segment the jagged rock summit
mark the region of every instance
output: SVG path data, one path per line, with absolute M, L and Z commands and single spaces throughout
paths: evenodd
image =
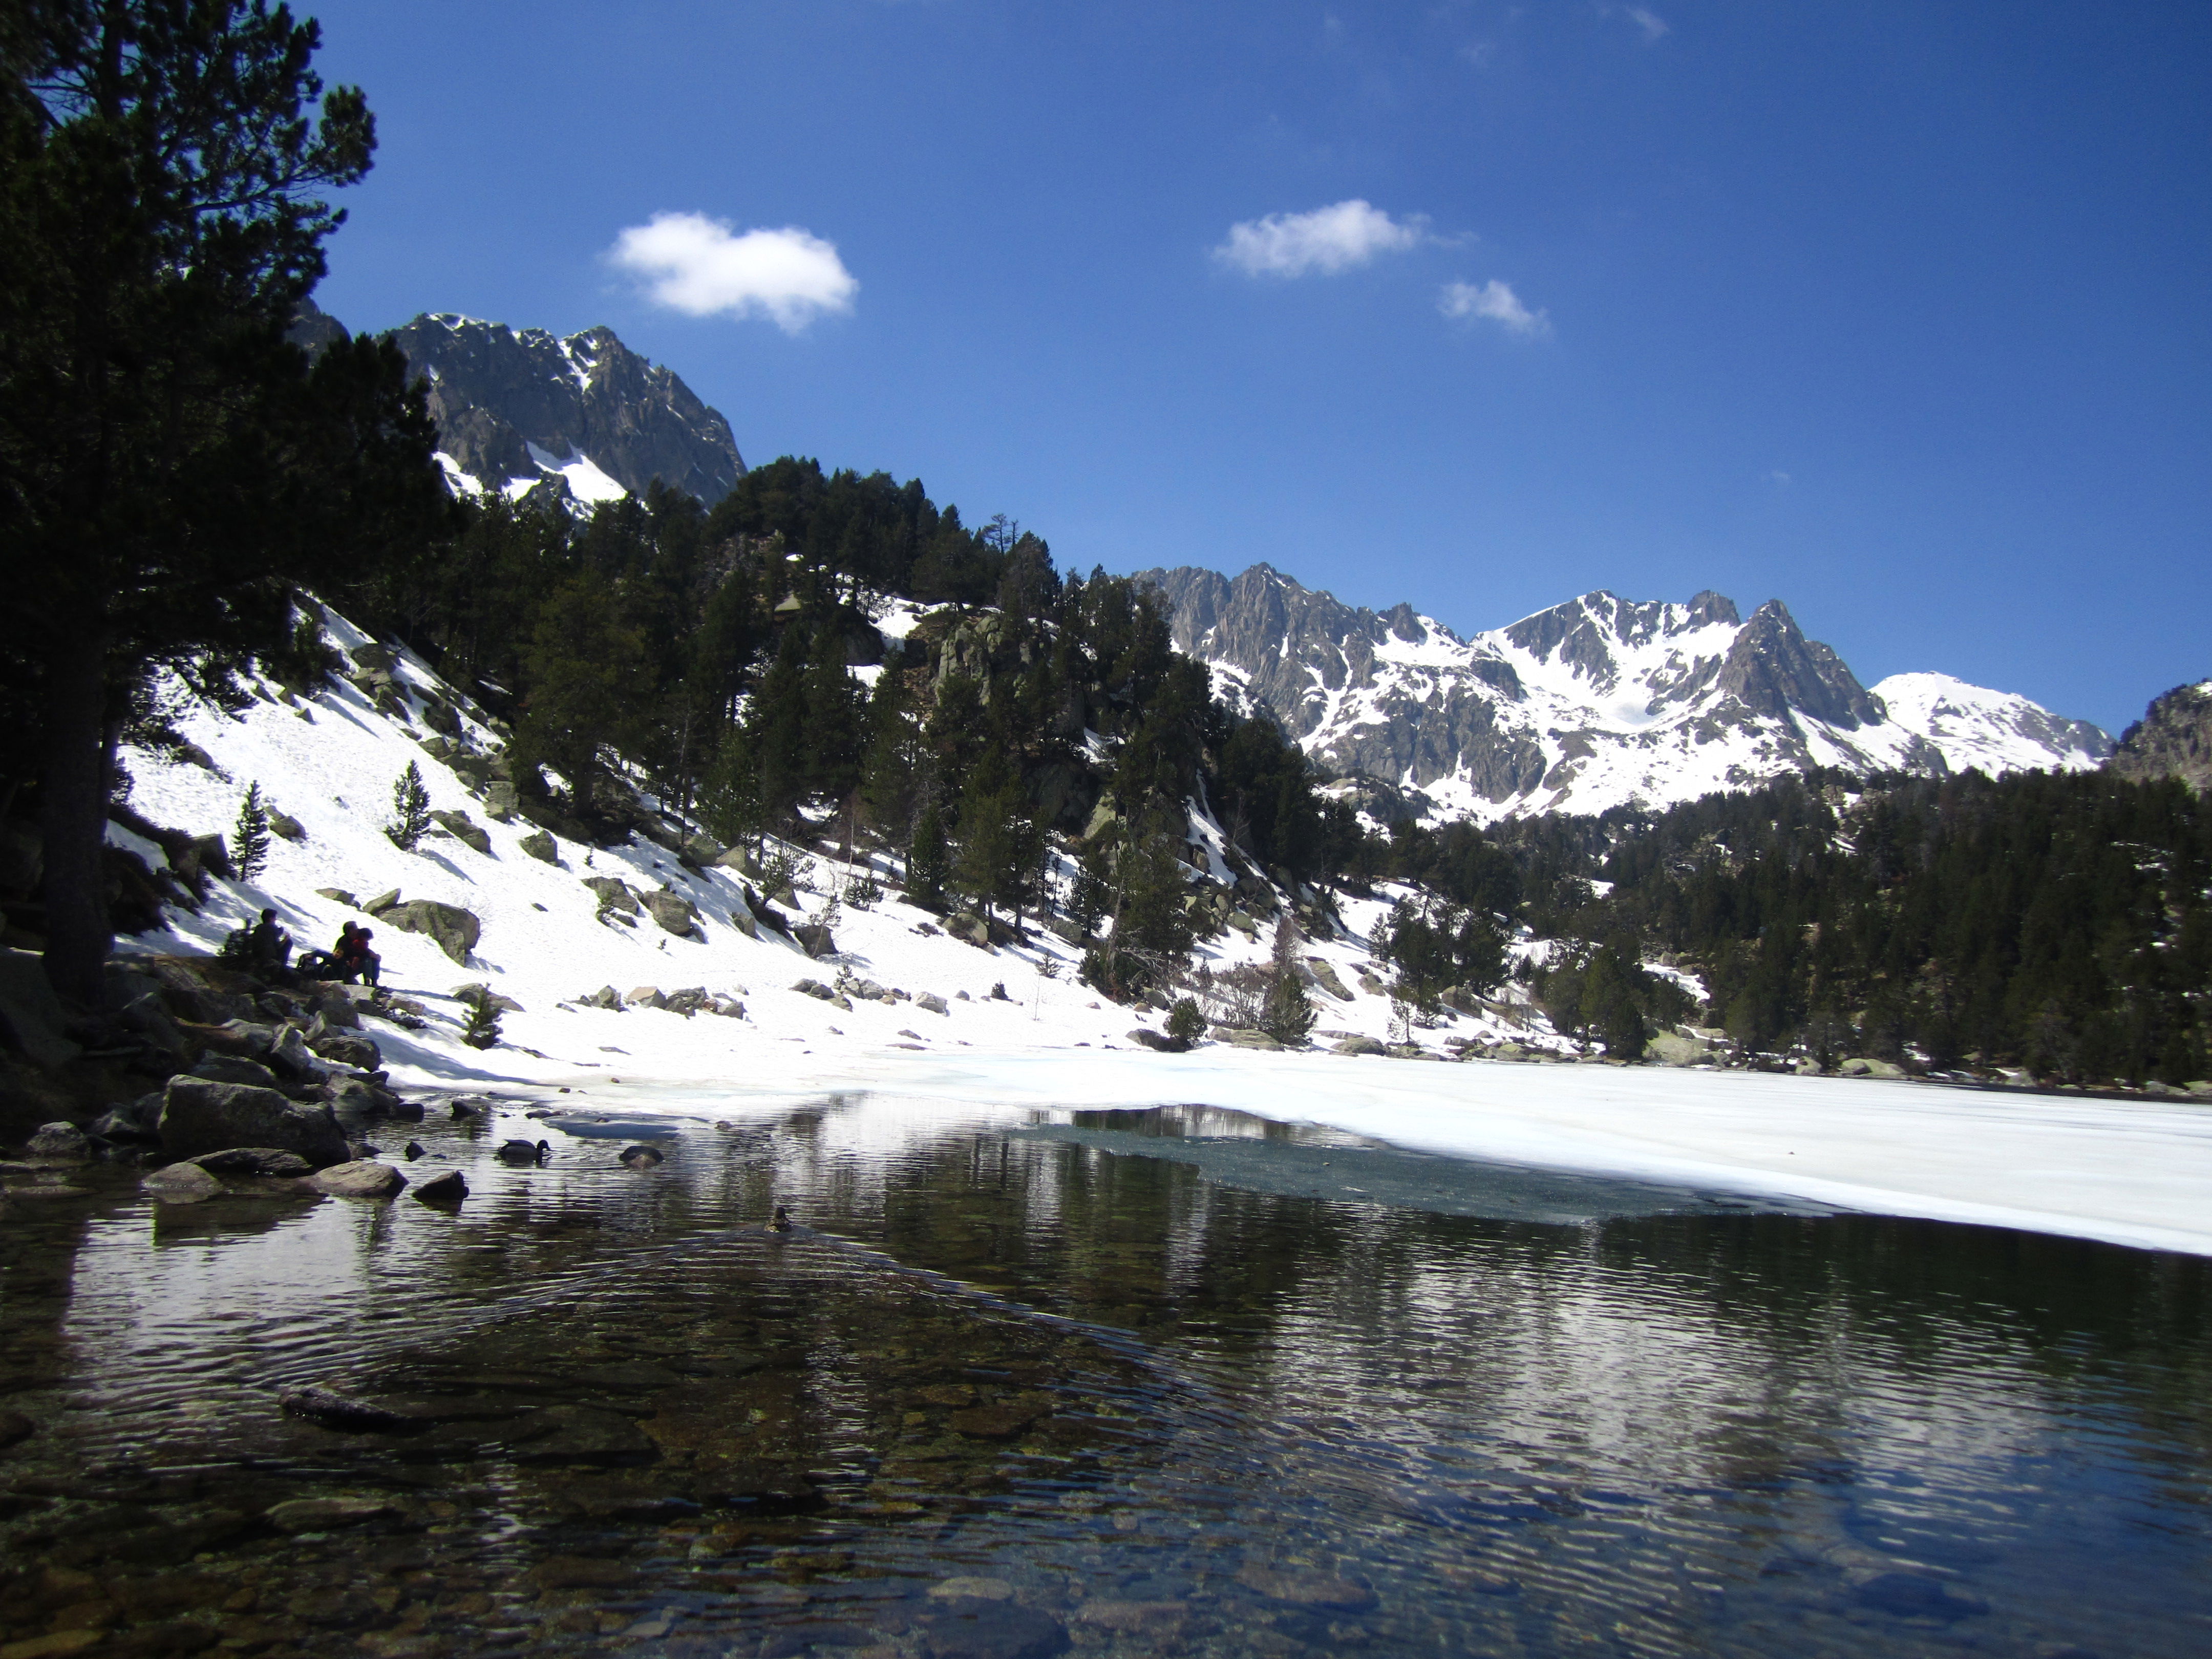
M 2141 780 L 2177 777 L 2200 794 L 2212 789 L 2212 680 L 2175 688 L 2153 700 L 2143 719 L 2128 727 L 2107 765 L 2118 775 Z
M 558 475 L 575 497 L 587 501 L 643 491 L 654 477 L 712 506 L 729 492 L 746 471 L 726 419 L 702 402 L 670 368 L 653 366 L 602 325 L 560 339 L 540 329 L 518 329 L 449 313 L 420 315 L 393 335 L 412 368 L 429 380 L 429 409 L 438 425 L 448 470 L 481 489 Z
M 726 418 L 702 401 L 672 369 L 651 364 L 603 325 L 562 338 L 539 329 L 518 329 L 451 313 L 425 313 L 392 333 L 414 373 L 428 381 L 428 405 L 440 433 L 441 460 L 458 489 L 519 494 L 533 488 L 589 503 L 643 492 L 655 477 L 711 505 L 729 493 L 746 471 Z M 346 336 L 343 325 L 308 301 L 303 304 L 290 337 L 313 350 Z
M 1662 805 L 1823 765 L 1859 772 L 2094 767 L 2112 749 L 2099 727 L 2052 715 L 2027 700 L 1934 675 L 1900 675 L 1869 690 L 1829 646 L 1806 638 L 1782 602 L 1768 601 L 1745 620 L 1729 599 L 1708 591 L 1683 604 L 1630 601 L 1601 590 L 1467 640 L 1404 604 L 1384 614 L 1352 606 L 1259 563 L 1234 578 L 1188 567 L 1139 573 L 1168 600 L 1177 647 L 1208 662 L 1229 696 L 1270 711 L 1317 761 L 1395 799 L 1386 810 L 1498 818 L 1563 811 L 1589 812 L 1623 804 Z

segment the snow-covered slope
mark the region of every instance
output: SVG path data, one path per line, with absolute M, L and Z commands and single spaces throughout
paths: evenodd
M 380 704 L 358 685 L 337 677 L 296 702 L 270 684 L 239 717 L 200 707 L 180 718 L 180 732 L 219 769 L 127 749 L 133 809 L 155 823 L 198 834 L 228 834 L 249 782 L 304 832 L 297 841 L 272 837 L 268 866 L 253 884 L 216 882 L 198 915 L 173 911 L 166 931 L 125 941 L 125 949 L 210 951 L 266 903 L 303 947 L 328 947 L 347 920 L 371 927 L 393 983 L 436 1016 L 424 1037 L 390 1036 L 386 1050 L 431 1074 L 568 1078 L 577 1065 L 623 1070 L 606 1055 L 651 1054 L 657 1067 L 697 1078 L 756 1068 L 774 1054 L 833 1047 L 1129 1047 L 1132 1027 L 1161 1028 L 1158 1011 L 1115 1006 L 1077 981 L 1082 950 L 1040 928 L 1029 944 L 981 949 L 941 932 L 944 919 L 888 896 L 869 909 L 836 901 L 854 872 L 823 855 L 805 860 L 793 922 L 829 922 L 837 954 L 818 962 L 765 926 L 747 933 L 742 879 L 733 868 L 692 866 L 641 836 L 612 849 L 553 836 L 554 863 L 523 850 L 538 825 L 490 818 L 480 763 L 499 747 L 499 735 L 422 663 L 401 653 L 390 671 L 403 693 Z M 1375 967 L 1366 939 L 1387 914 L 1392 893 L 1343 902 L 1344 932 L 1301 945 L 1347 994 L 1315 993 L 1323 1032 L 1388 1036 L 1389 999 L 1360 986 Z M 428 935 L 401 933 L 323 889 L 368 902 L 388 891 L 466 908 L 480 921 L 482 936 L 465 965 L 449 960 Z M 420 769 L 434 811 L 465 811 L 488 840 L 481 853 L 441 828 L 404 853 L 386 836 L 395 781 L 411 762 Z M 454 1044 L 461 1008 L 451 992 L 479 982 L 522 1005 L 505 1027 L 514 1048 L 489 1060 Z M 573 1006 L 601 988 L 701 990 L 745 1004 L 741 1019 Z M 1455 1014 L 1423 1039 L 1509 1040 L 1569 1048 L 1536 1013 Z M 665 890 L 697 907 L 697 937 L 668 933 L 647 913 L 609 912 L 588 882 L 611 877 L 642 897 Z M 942 1016 L 904 999 L 838 1007 L 791 988 L 800 978 L 831 982 L 841 974 L 948 1001 Z M 1232 929 L 1200 946 L 1195 962 L 1217 972 L 1267 957 L 1267 926 L 1252 935 Z M 1227 878 L 1218 826 L 1200 818 L 1191 830 L 1215 877 Z M 459 716 L 458 738 L 441 738 L 423 722 L 431 699 Z M 373 643 L 338 617 L 327 617 L 331 641 L 355 654 Z M 118 825 L 110 837 L 160 867 L 161 848 Z M 436 757 L 451 742 L 463 772 Z
M 1309 752 L 1339 773 L 1364 775 L 1399 791 L 1412 808 L 1486 820 L 1553 811 L 1594 812 L 1623 804 L 1664 805 L 1823 765 L 1858 772 L 2094 767 L 2112 743 L 2096 726 L 2054 716 L 2027 700 L 1929 674 L 1896 677 L 1897 703 L 1867 690 L 1830 647 L 1806 638 L 1779 600 L 1742 619 L 1731 600 L 1708 591 L 1683 604 L 1628 601 L 1601 590 L 1468 640 L 1404 605 L 1385 614 L 1355 609 L 1259 564 L 1234 579 L 1190 568 L 1140 573 L 1170 604 L 1177 646 L 1207 662 L 1231 696 L 1271 710 Z
M 1977 768 L 1988 774 L 2030 769 L 2088 769 L 2100 764 L 2112 752 L 2112 739 L 2099 726 L 2054 714 L 2024 696 L 1974 686 L 1939 672 L 1894 674 L 1871 688 L 1893 726 L 1926 738 L 1939 750 L 1951 770 Z

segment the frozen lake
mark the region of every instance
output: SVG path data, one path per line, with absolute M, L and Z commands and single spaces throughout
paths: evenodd
M 0 1555 L 30 1571 L 0 1592 L 8 1641 L 88 1617 L 120 1631 L 195 1623 L 258 1652 L 599 1651 L 610 1643 L 667 1655 L 1496 1654 L 2197 1655 L 2212 1629 L 2212 1269 L 2201 1256 L 1768 1196 L 1684 1170 L 1585 1175 L 1531 1162 L 1474 1164 L 1375 1138 L 1217 1109 L 1036 1110 L 883 1093 L 765 1103 L 693 1099 L 690 1115 L 629 1115 L 615 1101 L 515 1097 L 495 1121 L 394 1127 L 475 1188 L 459 1209 L 242 1197 L 156 1213 L 125 1185 L 39 1202 L 0 1235 L 0 1386 L 34 1431 L 0 1455 Z M 398 1413 L 410 1433 L 339 1434 L 281 1414 L 276 1390 L 313 1382 Z M 490 1152 L 511 1133 L 550 1141 L 544 1167 L 503 1166 Z M 781 1240 L 740 1230 L 780 1201 L 809 1230 Z M 59 1581 L 107 1611 L 73 1614 L 35 1587 Z M 614 1154 L 648 1135 L 666 1161 L 634 1172 Z

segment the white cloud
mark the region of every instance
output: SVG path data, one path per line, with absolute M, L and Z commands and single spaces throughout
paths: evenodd
M 1534 337 L 1550 333 L 1547 311 L 1528 309 L 1505 282 L 1493 279 L 1480 286 L 1458 280 L 1445 285 L 1439 294 L 1438 308 L 1446 318 L 1480 318 L 1496 321 L 1514 333 Z
M 1410 250 L 1427 240 L 1427 220 L 1419 215 L 1398 221 L 1362 199 L 1355 198 L 1302 214 L 1278 214 L 1233 225 L 1225 241 L 1214 250 L 1214 257 L 1250 275 L 1291 277 L 1316 271 L 1331 275 L 1367 263 L 1380 254 Z
M 1670 27 L 1665 21 L 1646 8 L 1632 5 L 1625 9 L 1626 14 L 1642 31 L 1647 42 L 1655 42 L 1670 32 Z
M 797 334 L 823 313 L 850 313 L 860 284 L 842 263 L 835 245 L 798 228 L 757 228 L 734 234 L 730 224 L 693 213 L 664 213 L 621 232 L 607 257 L 615 266 L 641 279 L 653 302 L 696 317 L 725 313 L 741 318 L 765 315 L 787 333 Z

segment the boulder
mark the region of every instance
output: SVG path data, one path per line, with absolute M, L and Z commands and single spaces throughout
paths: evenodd
M 308 1176 L 307 1185 L 317 1191 L 334 1196 L 381 1198 L 395 1195 L 408 1184 L 405 1177 L 395 1168 L 371 1159 L 361 1159 L 331 1166 Z
M 372 915 L 379 916 L 398 906 L 401 898 L 400 890 L 393 889 L 374 896 L 359 908 Z
M 1338 1000 L 1352 1001 L 1353 994 L 1346 988 L 1333 965 L 1326 958 L 1316 956 L 1306 957 L 1306 965 L 1315 983 Z
M 377 1044 L 370 1039 L 345 1032 L 326 1031 L 309 1041 L 311 1050 L 322 1059 L 360 1071 L 376 1071 L 381 1067 L 381 1054 Z
M 65 1121 L 55 1121 L 38 1127 L 26 1144 L 26 1153 L 31 1158 L 42 1163 L 77 1164 L 90 1162 L 93 1148 L 89 1139 L 81 1127 Z
M 424 1182 L 415 1189 L 415 1195 L 421 1200 L 433 1205 L 456 1204 L 466 1197 L 469 1189 L 461 1171 L 456 1170 L 448 1171 Z
M 270 829 L 280 838 L 290 842 L 302 842 L 307 837 L 305 827 L 296 819 L 281 811 L 271 810 L 269 814 Z
M 1242 907 L 1231 910 L 1224 919 L 1228 926 L 1249 937 L 1256 937 L 1257 925 L 1252 916 Z
M 610 911 L 623 915 L 635 915 L 641 911 L 638 897 L 624 883 L 612 877 L 584 877 L 582 882 L 598 898 L 599 910 L 603 913 Z
M 169 1079 L 157 1127 L 164 1150 L 179 1159 L 240 1146 L 266 1146 L 295 1152 L 318 1168 L 345 1162 L 350 1157 L 344 1135 L 329 1106 L 296 1103 L 274 1090 L 180 1075 Z
M 1869 1057 L 1851 1057 L 1840 1061 L 1837 1068 L 1839 1075 L 1884 1079 L 1900 1079 L 1907 1075 L 1902 1067 L 1890 1061 Z
M 433 901 L 419 900 L 401 905 L 384 914 L 383 919 L 402 932 L 428 934 L 452 960 L 465 966 L 481 934 L 481 921 L 474 914 L 464 908 Z
M 517 786 L 511 782 L 494 781 L 485 785 L 482 798 L 486 815 L 495 821 L 503 823 L 512 822 L 520 812 L 520 798 Z
M 684 857 L 693 863 L 704 866 L 715 865 L 726 856 L 726 850 L 719 842 L 702 834 L 691 836 L 685 842 L 682 849 Z
M 751 854 L 743 848 L 731 848 L 712 861 L 718 866 L 736 871 L 741 875 L 757 878 L 760 872 L 757 863 Z
M 141 1182 L 142 1188 L 158 1203 L 191 1204 L 220 1195 L 225 1189 L 216 1176 L 196 1164 L 187 1163 L 174 1164 L 149 1173 Z
M 943 926 L 946 933 L 976 946 L 988 946 L 991 941 L 988 923 L 981 916 L 971 912 L 961 912 L 949 918 Z
M 429 815 L 433 821 L 443 827 L 457 839 L 480 854 L 489 854 L 491 849 L 489 837 L 483 827 L 474 823 L 464 811 L 433 811 Z
M 70 1064 L 80 1055 L 82 1048 L 63 1034 L 68 1016 L 46 976 L 40 953 L 8 947 L 0 951 L 0 1045 L 17 1049 L 42 1068 L 53 1069 Z
M 830 987 L 811 978 L 802 977 L 793 984 L 790 989 L 819 1000 L 830 1001 L 836 999 L 837 993 Z
M 165 1000 L 160 993 L 149 990 L 120 1006 L 117 1016 L 123 1024 L 144 1040 L 157 1054 L 175 1059 L 185 1054 L 188 1046 L 183 1033 L 171 1017 Z
M 661 890 L 643 895 L 643 906 L 665 932 L 682 937 L 704 938 L 698 922 L 698 911 L 691 902 L 672 891 Z
M 599 990 L 578 1000 L 581 1006 L 620 1012 L 626 1005 L 619 994 L 610 985 L 604 986 Z
M 1670 1032 L 1661 1032 L 1647 1040 L 1645 1058 L 1654 1063 L 1674 1066 L 1687 1066 L 1711 1060 L 1712 1051 L 1711 1045 L 1702 1040 Z
M 526 856 L 550 864 L 556 864 L 558 860 L 558 847 L 555 837 L 547 830 L 537 830 L 520 838 L 518 847 Z
M 914 1000 L 915 1007 L 940 1015 L 947 1015 L 950 1008 L 945 999 L 933 993 L 925 993 L 917 994 Z
M 252 1177 L 295 1178 L 308 1175 L 313 1167 L 296 1152 L 276 1147 L 236 1146 L 197 1156 L 181 1162 L 196 1165 L 214 1175 Z
M 632 988 L 623 1000 L 627 1006 L 633 1007 L 659 1008 L 663 1006 L 663 998 L 657 987 L 642 986 Z
M 792 929 L 792 935 L 809 957 L 817 960 L 836 954 L 836 947 L 832 930 L 823 923 L 802 923 Z
M 265 1517 L 276 1529 L 289 1534 L 320 1534 L 394 1516 L 401 1513 L 397 1505 L 380 1499 L 343 1497 L 298 1498 L 280 1503 L 265 1510 Z
M 447 738 L 458 736 L 461 729 L 461 720 L 458 711 L 451 705 L 441 700 L 434 698 L 426 701 L 422 711 L 422 720 L 424 726 L 433 732 Z
M 1128 1040 L 1149 1049 L 1164 1053 L 1180 1053 L 1187 1051 L 1189 1046 L 1187 1042 L 1150 1029 L 1139 1027 L 1133 1029 L 1127 1034 Z
M 1344 1038 L 1334 1044 L 1334 1053 L 1354 1055 L 1374 1055 L 1385 1054 L 1384 1044 L 1371 1037 L 1356 1035 Z
M 1273 1037 L 1261 1031 L 1224 1028 L 1217 1030 L 1214 1034 L 1218 1040 L 1237 1047 L 1259 1049 L 1279 1050 L 1285 1046 Z
M 455 1000 L 470 1004 L 486 1003 L 495 1012 L 502 1013 L 525 1012 L 522 1005 L 510 998 L 492 991 L 488 986 L 481 982 L 470 982 L 454 988 L 451 994 Z
M 354 909 L 365 908 L 351 891 L 333 887 L 325 887 L 316 890 L 318 895 Z

